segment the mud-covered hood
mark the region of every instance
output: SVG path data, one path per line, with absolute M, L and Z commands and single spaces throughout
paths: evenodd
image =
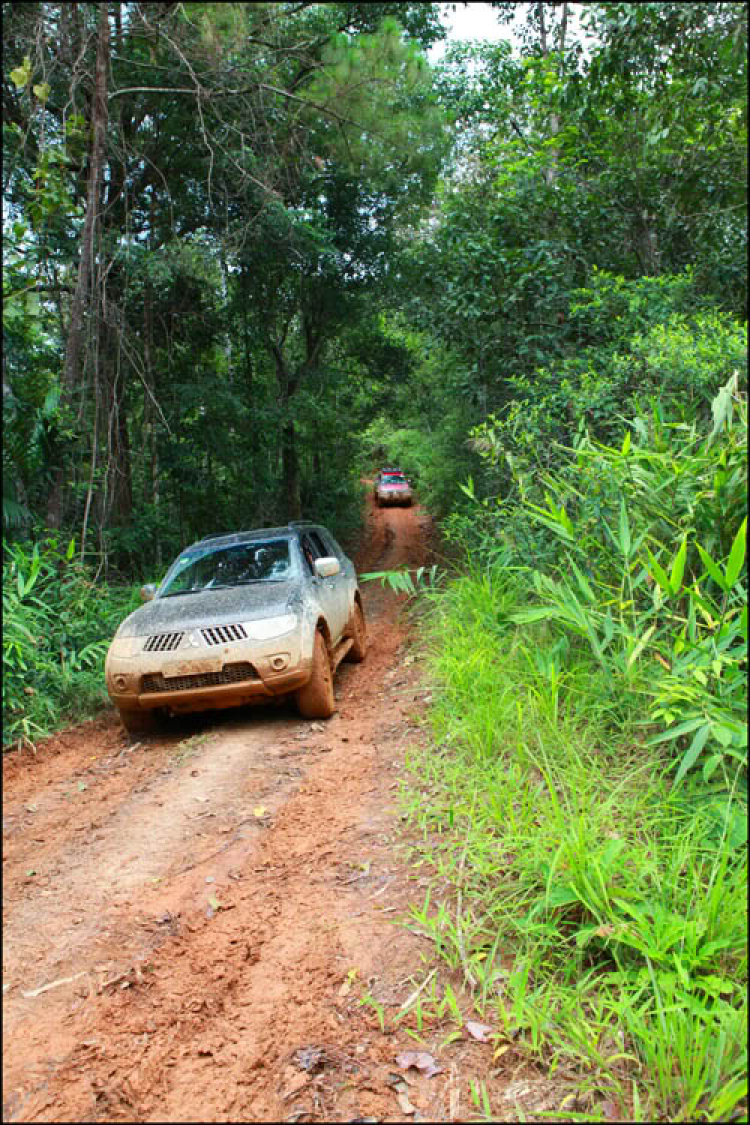
M 264 582 L 226 589 L 211 590 L 153 600 L 132 612 L 122 623 L 116 632 L 117 637 L 143 636 L 151 633 L 226 624 L 274 616 L 301 609 L 302 601 L 299 581 L 280 582 Z

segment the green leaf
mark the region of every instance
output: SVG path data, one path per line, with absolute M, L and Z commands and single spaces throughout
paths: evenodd
M 632 541 L 628 516 L 624 498 L 621 498 L 619 522 L 619 546 L 623 555 L 626 559 L 630 556 Z
M 51 88 L 49 84 L 45 82 L 46 83 L 37 84 L 32 87 L 33 92 L 40 102 L 44 103 L 48 98 Z
M 704 764 L 703 769 L 703 775 L 704 781 L 709 781 L 711 777 L 723 760 L 724 754 L 718 753 L 709 757 Z
M 22 89 L 28 82 L 30 78 L 32 69 L 30 57 L 26 55 L 22 66 L 16 68 L 10 72 L 10 76 L 17 89 Z
M 675 786 L 679 783 L 688 771 L 696 762 L 706 743 L 711 732 L 711 724 L 707 721 L 704 726 L 697 730 L 691 743 L 682 760 L 674 782 Z
M 685 565 L 687 552 L 687 537 L 685 536 L 677 552 L 673 561 L 669 579 L 670 591 L 673 596 L 677 596 L 681 588 Z
M 745 517 L 738 531 L 732 546 L 726 567 L 725 579 L 728 588 L 734 585 L 740 573 L 745 560 L 746 546 L 747 516 Z
M 567 513 L 564 505 L 561 505 L 559 512 L 561 522 L 572 538 L 574 537 L 574 529 L 571 521 Z
M 707 595 L 702 595 L 696 584 L 690 588 L 690 596 L 691 606 L 694 603 L 702 610 L 707 620 L 713 620 L 721 615 L 718 608 Z
M 528 506 L 531 517 L 551 530 L 564 539 L 570 542 L 574 542 L 574 537 L 565 525 L 561 520 L 559 514 L 555 510 L 550 511 L 529 503 Z
M 671 594 L 671 588 L 670 581 L 666 573 L 654 557 L 648 548 L 647 553 L 650 565 L 647 569 L 652 578 L 656 581 L 662 590 L 667 594 Z
M 546 897 L 546 904 L 550 907 L 556 907 L 573 904 L 580 901 L 580 897 L 574 888 L 568 885 L 558 884 L 550 888 Z
M 713 560 L 709 554 L 698 544 L 697 547 L 702 561 L 709 575 L 724 592 L 728 592 L 728 588 L 725 578 L 717 564 Z
M 518 611 L 509 615 L 510 621 L 516 624 L 523 624 L 551 618 L 555 618 L 559 615 L 554 607 L 531 607 L 526 609 Z
M 590 586 L 586 579 L 573 560 L 570 558 L 570 565 L 574 572 L 580 589 L 587 601 L 594 603 L 596 599 Z
M 655 631 L 656 626 L 652 624 L 646 631 L 640 639 L 627 660 L 627 669 L 629 670 L 648 642 Z
M 712 733 L 718 742 L 725 748 L 729 747 L 735 739 L 735 732 L 730 728 L 718 723 L 714 724 Z
M 706 722 L 705 717 L 701 715 L 686 721 L 658 735 L 653 737 L 646 742 L 647 746 L 657 745 L 659 743 L 672 740 L 691 732 Z

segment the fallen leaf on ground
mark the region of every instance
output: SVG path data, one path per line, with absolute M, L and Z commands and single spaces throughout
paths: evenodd
M 407 1051 L 397 1055 L 395 1061 L 404 1070 L 414 1067 L 427 1077 L 431 1077 L 436 1074 L 441 1072 L 441 1068 L 437 1063 L 434 1057 L 427 1052 Z
M 258 806 L 253 809 L 253 815 L 257 818 L 261 818 L 265 815 L 266 811 L 265 806 Z
M 467 1021 L 465 1026 L 468 1033 L 475 1039 L 482 1042 L 488 1042 L 490 1033 L 493 1031 L 492 1027 L 475 1021 Z

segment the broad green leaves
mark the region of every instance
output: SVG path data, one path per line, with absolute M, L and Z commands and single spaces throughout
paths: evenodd
M 734 410 L 717 436 L 704 420 L 702 439 L 694 428 L 693 443 L 685 443 L 684 426 L 658 427 L 649 441 L 648 428 L 632 427 L 640 439 L 606 447 L 583 436 L 574 451 L 558 450 L 559 467 L 519 490 L 518 508 L 538 530 L 534 574 L 535 604 L 513 612 L 512 620 L 521 625 L 546 620 L 584 640 L 602 669 L 626 689 L 647 697 L 648 724 L 658 728 L 648 744 L 668 747 L 675 760 L 675 785 L 700 764 L 706 781 L 729 778 L 747 766 L 746 676 L 746 517 L 739 518 L 734 495 L 725 492 L 707 520 L 699 509 L 705 497 L 715 499 L 711 486 L 719 470 L 724 481 L 747 455 L 746 403 L 733 378 L 714 396 L 720 399 L 731 390 Z M 478 449 L 485 457 L 495 459 L 505 431 L 498 421 Z M 714 537 L 710 551 L 700 540 L 709 528 Z M 508 517 L 508 508 L 497 513 L 500 526 Z M 544 489 L 544 507 L 535 497 Z

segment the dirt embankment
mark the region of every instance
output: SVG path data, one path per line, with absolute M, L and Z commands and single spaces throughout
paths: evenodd
M 406 747 L 421 740 L 424 692 L 396 596 L 374 584 L 364 584 L 371 647 L 364 665 L 342 665 L 336 678 L 338 711 L 327 723 L 304 722 L 290 709 L 246 709 L 183 720 L 160 739 L 130 745 L 113 714 L 66 732 L 32 753 L 7 754 L 4 765 L 3 1120 L 8 1121 L 339 1121 L 460 1120 L 469 1110 L 469 1081 L 488 1076 L 493 1048 L 463 1034 L 438 1059 L 442 1071 L 432 1076 L 398 1069 L 397 1053 L 418 1047 L 403 1027 L 383 1032 L 374 1006 L 358 1002 L 367 994 L 392 1017 L 431 970 L 428 941 L 393 924 L 424 892 L 399 847 L 394 803 Z M 357 561 L 360 571 L 428 563 L 429 518 L 418 508 L 368 511 L 368 537 Z M 435 1025 L 425 1043 L 436 1053 L 447 1028 Z

